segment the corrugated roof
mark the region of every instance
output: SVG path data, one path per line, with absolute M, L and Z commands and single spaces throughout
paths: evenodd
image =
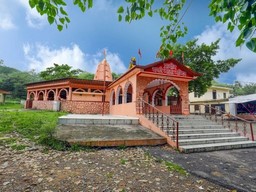
M 227 103 L 244 103 L 252 101 L 256 101 L 256 94 L 252 94 L 248 95 L 238 96 L 233 98 L 229 98 L 229 102 Z

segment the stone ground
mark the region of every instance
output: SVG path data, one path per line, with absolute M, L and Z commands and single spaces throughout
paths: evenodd
M 70 191 L 74 192 L 79 191 L 94 191 L 109 192 L 116 191 L 125 192 L 129 191 L 138 192 L 149 192 L 157 191 L 161 192 L 178 191 L 176 192 L 184 191 L 195 192 L 193 191 L 225 192 L 229 190 L 219 186 L 199 177 L 188 174 L 184 174 L 174 171 L 169 170 L 165 163 L 158 158 L 150 155 L 145 148 L 138 147 L 122 149 L 99 149 L 76 152 L 48 150 L 41 146 L 37 146 L 25 139 L 21 138 L 17 135 L 7 135 L 4 137 L 12 137 L 16 138 L 16 143 L 28 146 L 23 150 L 13 150 L 10 145 L 4 142 L 0 142 L 0 191 L 5 192 L 22 191 L 20 192 L 39 191 L 49 192 L 54 191 Z M 175 151 L 168 147 L 168 151 Z M 166 146 L 161 148 L 167 149 Z M 154 150 L 154 147 L 149 148 Z
M 167 147 L 146 147 L 143 149 L 155 157 L 159 158 L 176 163 L 177 163 L 186 169 L 189 173 L 219 184 L 222 186 L 240 191 L 249 192 L 256 192 L 256 148 L 251 148 L 231 150 L 197 153 L 186 154 L 182 154 Z

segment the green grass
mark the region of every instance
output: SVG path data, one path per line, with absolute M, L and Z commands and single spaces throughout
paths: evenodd
M 179 165 L 169 161 L 164 161 L 166 166 L 169 171 L 174 171 L 179 173 L 183 175 L 187 175 L 188 174 L 184 168 L 183 168 Z
M 21 111 L 23 112 L 15 111 L 0 111 L 0 135 L 4 134 L 14 132 L 18 133 L 24 137 L 29 139 L 35 142 L 49 147 L 53 149 L 60 150 L 66 150 L 71 147 L 69 144 L 63 141 L 60 141 L 54 138 L 53 135 L 57 122 L 58 117 L 66 113 L 61 112 L 39 111 Z M 18 146 L 18 148 L 23 148 L 22 146 Z
M 5 103 L 0 103 L 0 112 L 1 110 L 12 109 L 22 109 L 23 107 L 24 106 L 18 103 L 8 102 Z

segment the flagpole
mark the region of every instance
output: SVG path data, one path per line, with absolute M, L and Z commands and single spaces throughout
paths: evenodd
M 103 85 L 104 87 L 103 90 L 104 88 L 103 93 L 103 100 L 102 104 L 103 102 L 102 112 L 102 116 L 104 116 L 105 101 L 106 86 L 106 64 L 105 66 L 106 58 L 106 51 L 104 48 L 104 61 L 103 66 L 104 64 L 103 71 L 104 69 L 103 75 L 104 73 L 104 77 L 103 80 L 104 78 L 104 82 Z

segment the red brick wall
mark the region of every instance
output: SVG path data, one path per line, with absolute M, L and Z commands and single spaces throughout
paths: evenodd
M 77 114 L 100 114 L 102 113 L 102 109 L 103 105 L 102 102 L 84 101 L 61 101 L 61 110 L 64 111 Z M 105 114 L 109 114 L 109 102 L 105 102 L 104 108 L 104 112 Z
M 32 108 L 33 109 L 38 109 L 49 110 L 53 110 L 53 101 L 33 101 Z

